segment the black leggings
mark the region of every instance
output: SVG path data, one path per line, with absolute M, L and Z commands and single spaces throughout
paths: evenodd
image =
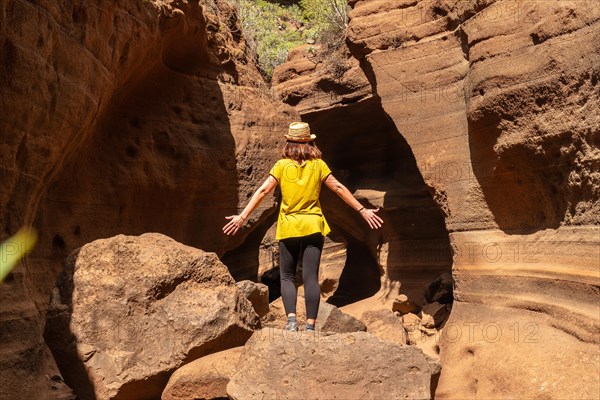
M 318 281 L 318 274 L 321 254 L 324 242 L 324 237 L 319 231 L 317 233 L 301 237 L 286 238 L 279 241 L 280 266 L 280 274 L 281 290 L 286 316 L 290 313 L 296 313 L 297 290 L 295 283 L 296 268 L 301 253 L 302 255 L 302 274 L 306 307 L 306 319 L 316 319 L 318 311 L 320 299 L 320 289 Z

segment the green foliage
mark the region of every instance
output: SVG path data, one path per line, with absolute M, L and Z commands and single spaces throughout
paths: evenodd
M 348 6 L 346 0 L 299 0 L 303 11 L 304 17 L 313 24 L 320 35 L 326 32 L 329 34 L 333 33 L 342 35 L 346 27 Z
M 4 279 L 17 264 L 20 259 L 33 248 L 37 239 L 37 235 L 35 231 L 22 229 L 18 233 L 0 244 L 0 281 L 1 283 Z
M 270 81 L 275 67 L 285 61 L 289 50 L 304 43 L 313 41 L 324 44 L 328 47 L 339 45 L 343 40 L 347 17 L 347 4 L 345 0 L 301 0 L 294 2 L 274 2 L 266 0 L 230 0 L 236 5 L 243 32 L 248 42 L 249 47 L 266 81 Z

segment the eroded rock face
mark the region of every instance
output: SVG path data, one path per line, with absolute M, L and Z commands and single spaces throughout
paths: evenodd
M 543 351 L 530 352 L 530 347 L 551 348 L 559 341 L 581 340 L 579 350 L 587 354 L 590 343 L 598 343 L 599 314 L 590 294 L 597 293 L 598 234 L 600 185 L 597 162 L 593 161 L 598 148 L 600 116 L 587 110 L 598 109 L 600 6 L 595 2 L 534 2 L 523 4 L 510 1 L 459 2 L 427 1 L 416 4 L 409 2 L 393 7 L 374 7 L 373 3 L 357 1 L 352 12 L 349 31 L 352 50 L 372 68 L 372 83 L 387 112 L 412 149 L 426 183 L 441 195 L 435 199 L 447 212 L 446 221 L 454 252 L 455 304 L 445 329 L 467 328 L 466 323 L 491 319 L 505 329 L 509 321 L 522 327 L 531 321 L 539 332 L 539 344 L 518 342 L 510 346 L 515 358 L 536 356 L 539 367 L 517 362 L 512 369 L 461 368 L 460 348 L 466 353 L 471 344 L 465 330 L 458 338 L 442 336 L 442 360 L 447 376 L 442 373 L 438 390 L 440 398 L 495 397 L 503 388 L 502 381 L 511 379 L 512 395 L 563 397 L 558 386 L 531 385 L 543 369 L 551 371 L 549 381 L 563 379 L 565 366 L 577 362 L 576 350 L 565 365 Z M 508 348 L 492 340 L 479 341 L 479 356 L 483 358 L 505 355 Z M 570 395 L 578 398 L 599 384 L 598 377 L 590 377 Z M 534 323 L 528 310 L 536 310 L 542 318 Z M 503 328 L 502 341 L 511 334 Z M 555 340 L 546 339 L 553 332 L 557 335 Z M 471 385 L 456 384 L 471 381 Z
M 275 399 L 326 398 L 336 397 L 343 399 L 359 398 L 366 399 L 398 398 L 407 399 L 429 399 L 431 370 L 425 355 L 417 348 L 380 340 L 367 332 L 338 333 L 326 335 L 302 332 L 297 334 L 279 329 L 265 328 L 255 332 L 246 344 L 239 360 L 237 372 L 233 375 L 227 386 L 227 395 L 233 399 L 252 399 L 271 398 Z
M 599 96 L 600 60 L 600 5 L 595 1 L 517 2 L 504 0 L 464 1 L 427 0 L 421 1 L 356 1 L 350 14 L 347 43 L 372 87 L 373 98 L 394 127 L 389 135 L 401 135 L 432 198 L 440 212 L 451 243 L 454 305 L 441 337 L 443 371 L 439 383 L 437 398 L 501 397 L 508 394 L 525 397 L 564 397 L 563 389 L 545 383 L 535 384 L 543 374 L 544 382 L 563 381 L 565 365 L 574 365 L 581 353 L 587 364 L 593 357 L 590 346 L 599 344 L 600 313 L 597 306 L 600 209 L 600 167 L 598 163 L 600 132 Z M 360 109 L 369 99 L 346 106 L 332 100 L 329 107 L 322 104 L 322 89 L 314 86 L 315 94 L 306 88 L 298 105 L 319 105 L 302 111 L 302 118 L 323 128 L 321 137 L 333 138 L 346 110 Z M 357 132 L 347 128 L 337 135 L 355 140 L 362 153 L 370 151 L 366 136 L 374 140 L 379 129 L 354 124 L 364 131 L 365 143 Z M 505 344 L 513 329 L 526 327 L 531 335 L 534 329 L 540 342 Z M 569 396 L 584 397 L 599 385 L 598 376 L 589 373 Z M 504 357 L 511 350 L 511 367 L 474 368 L 478 358 L 489 360 Z M 560 342 L 569 343 L 570 350 L 556 357 L 544 351 Z M 311 82 L 290 75 L 293 83 L 281 87 L 284 95 L 294 82 L 310 89 Z M 386 263 L 394 263 L 407 253 L 392 250 L 391 241 Z M 498 325 L 502 337 L 490 341 L 493 325 L 468 325 L 480 321 Z M 477 350 L 471 349 L 469 329 L 478 329 Z M 386 180 L 393 187 L 414 186 L 404 180 Z M 473 364 L 465 365 L 465 354 L 474 354 Z M 356 155 L 347 150 L 341 153 L 358 163 Z M 433 225 L 421 218 L 415 224 L 420 227 Z M 400 265 L 396 277 L 401 282 L 405 267 Z M 398 205 L 411 204 L 400 196 Z M 426 254 L 433 255 L 431 248 L 424 247 Z M 282 69 L 294 71 L 293 64 Z M 376 176 L 371 170 L 364 176 Z
M 334 51 L 329 50 L 320 45 L 304 45 L 290 50 L 286 63 L 275 66 L 272 83 L 275 94 L 285 103 L 294 106 L 295 110 L 302 114 L 312 111 L 326 109 L 371 98 L 373 95 L 369 81 L 360 67 L 358 60 L 354 58 L 348 49 L 344 47 Z
M 94 240 L 122 233 L 137 235 L 146 232 L 162 232 L 183 243 L 221 254 L 243 242 L 252 232 L 275 217 L 274 200 L 268 197 L 253 215 L 248 227 L 232 238 L 221 233 L 224 216 L 238 212 L 278 157 L 277 150 L 283 143 L 282 133 L 296 114 L 291 108 L 272 100 L 251 58 L 246 57 L 246 45 L 232 7 L 226 1 L 115 1 L 100 5 L 90 2 L 21 1 L 9 0 L 0 4 L 0 126 L 0 170 L 3 187 L 0 193 L 0 239 L 5 239 L 23 225 L 33 224 L 40 236 L 32 256 L 8 278 L 0 290 L 0 333 L 6 353 L 0 366 L 0 392 L 3 398 L 40 398 L 47 389 L 46 375 L 52 376 L 56 368 L 44 367 L 45 347 L 42 335 L 50 292 L 65 258 L 75 249 Z M 236 280 L 255 277 L 257 264 L 232 265 L 232 272 Z M 24 378 L 32 384 L 23 387 Z
M 148 233 L 138 237 L 121 235 L 108 239 L 98 240 L 84 246 L 70 256 L 64 271 L 59 277 L 48 315 L 45 337 L 66 380 L 81 399 L 154 399 L 159 397 L 172 371 L 185 363 L 201 356 L 243 344 L 261 323 L 251 304 L 237 286 L 226 267 L 218 259 L 216 254 L 185 246 L 161 234 Z

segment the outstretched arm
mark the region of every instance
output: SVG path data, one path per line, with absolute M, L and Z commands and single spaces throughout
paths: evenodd
M 335 193 L 350 206 L 357 211 L 360 211 L 361 216 L 364 218 L 372 229 L 377 229 L 383 224 L 383 220 L 377 215 L 375 213 L 379 211 L 379 208 L 375 209 L 367 209 L 359 202 L 354 197 L 350 191 L 331 174 L 324 180 L 324 182 L 328 188 L 332 190 Z
M 277 186 L 278 182 L 273 176 L 269 175 L 260 187 L 256 191 L 253 195 L 248 204 L 239 215 L 225 216 L 226 219 L 230 220 L 223 228 L 223 232 L 228 235 L 232 234 L 236 234 L 239 229 L 248 217 L 258 206 L 263 199 Z

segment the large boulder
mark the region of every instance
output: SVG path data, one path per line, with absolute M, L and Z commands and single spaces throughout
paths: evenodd
M 244 347 L 240 346 L 205 356 L 186 365 L 178 369 L 171 377 L 166 387 L 161 396 L 161 400 L 217 399 L 227 398 L 226 387 L 231 377 L 236 371 L 236 367 Z
M 431 368 L 424 354 L 417 348 L 380 340 L 368 332 L 317 334 L 303 332 L 291 333 L 279 329 L 265 328 L 255 332 L 245 346 L 239 360 L 238 369 L 227 385 L 227 394 L 233 400 L 246 399 L 314 399 L 318 398 L 359 399 L 430 399 L 430 388 Z
M 64 271 L 60 274 L 48 314 L 45 337 L 68 384 L 73 387 L 81 399 L 154 399 L 159 397 L 169 378 L 170 373 L 187 362 L 208 354 L 243 344 L 261 323 L 252 306 L 239 289 L 228 271 L 215 254 L 183 245 L 162 234 L 148 233 L 140 236 L 119 236 L 95 241 L 80 248 L 69 257 Z

